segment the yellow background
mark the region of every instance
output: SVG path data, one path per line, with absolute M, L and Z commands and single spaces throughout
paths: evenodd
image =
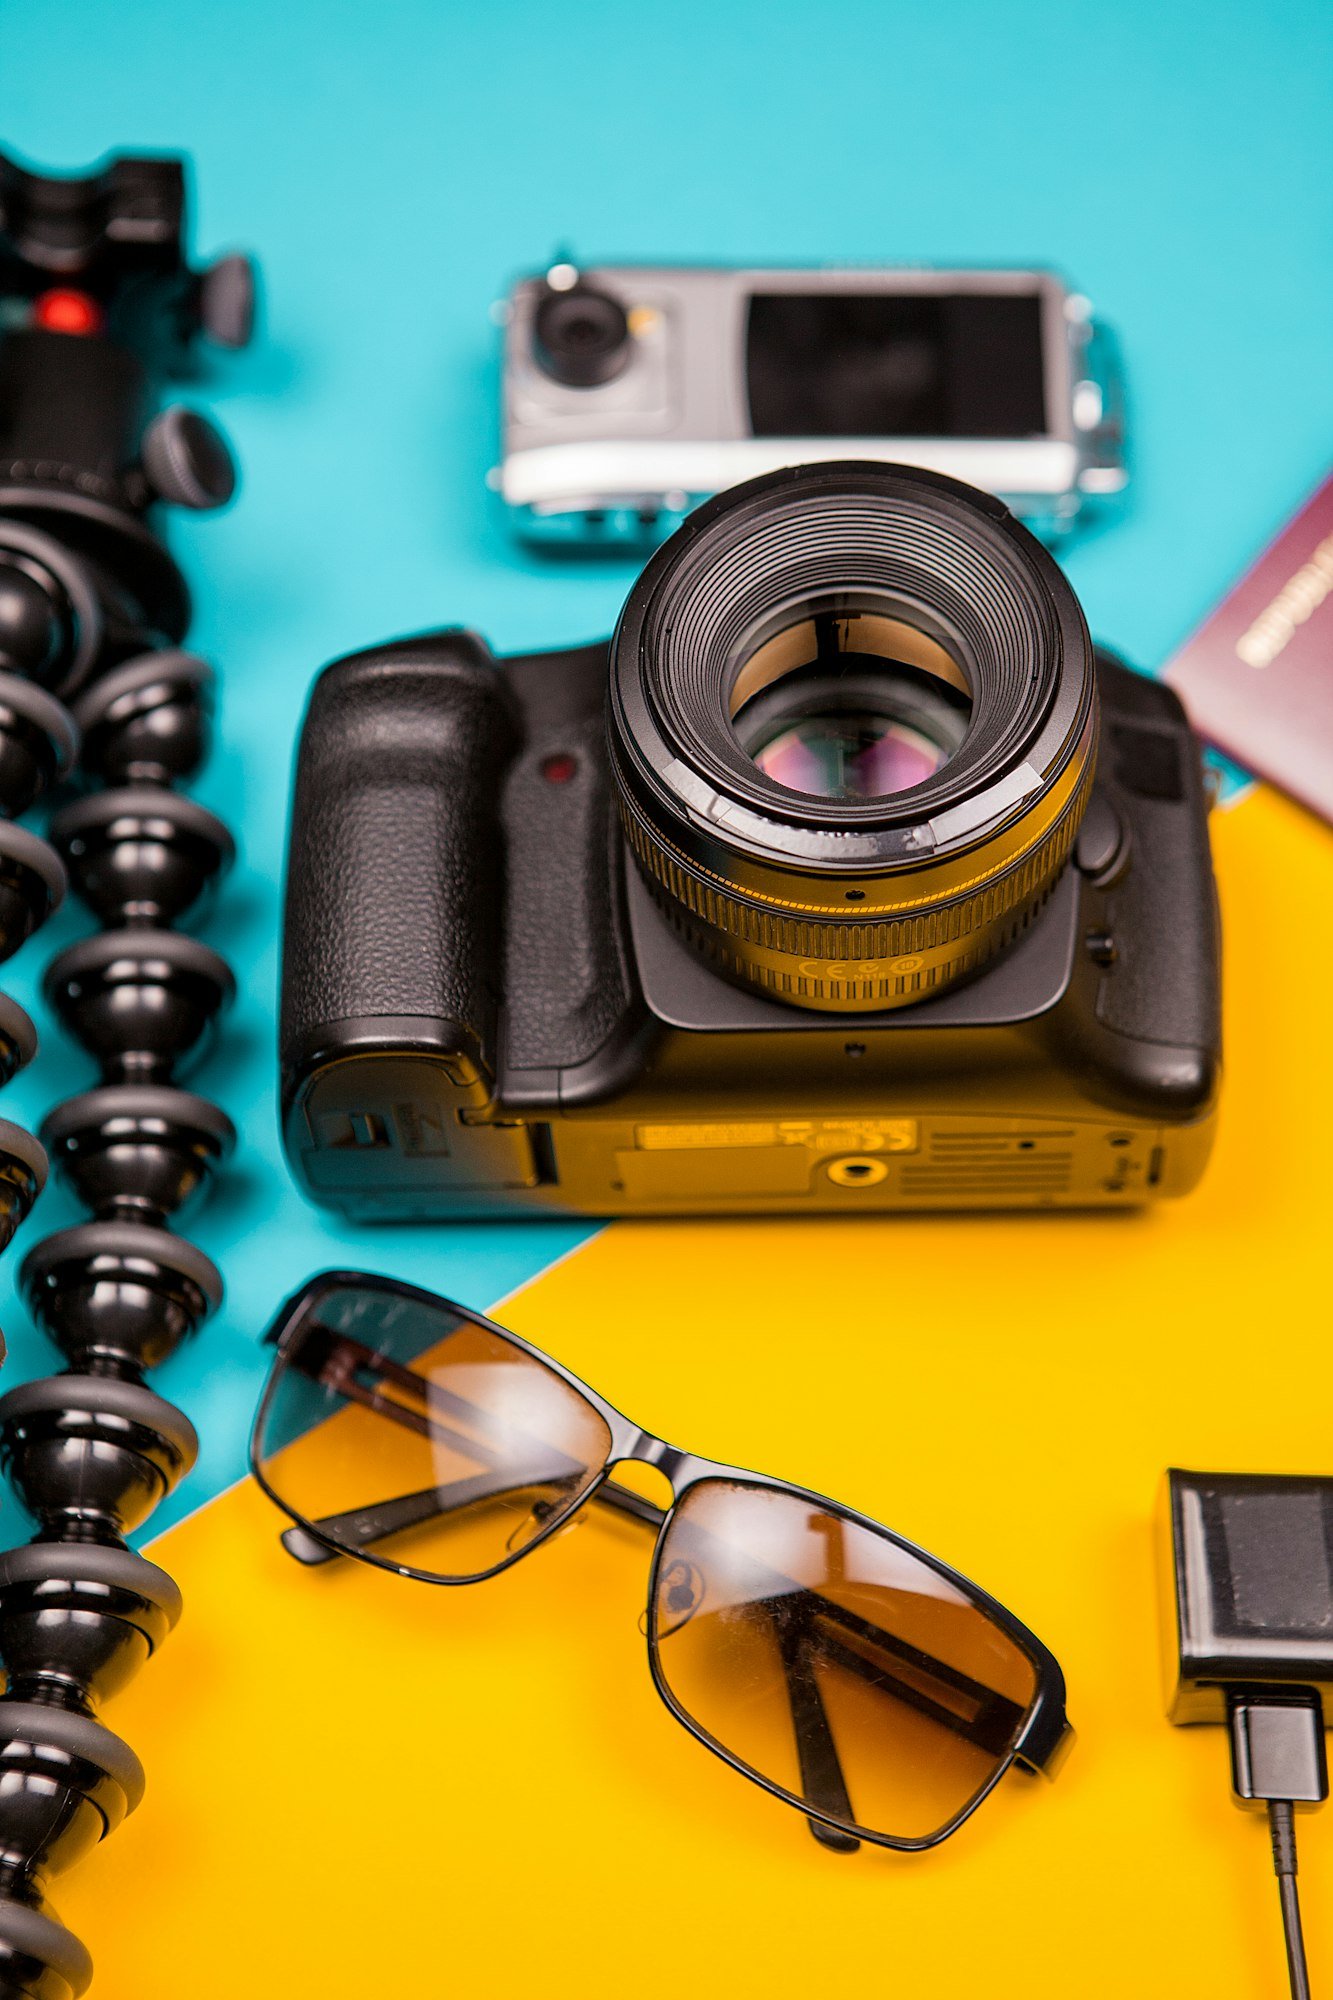
M 1135 1216 L 614 1224 L 507 1303 L 500 1317 L 571 1365 L 635 1418 L 697 1451 L 794 1478 L 879 1517 L 972 1574 L 1035 1628 L 1064 1663 L 1079 1742 L 1054 1785 L 1013 1775 L 953 1842 L 925 1857 L 825 1853 L 794 1813 L 746 1784 L 683 1733 L 654 1696 L 638 1627 L 647 1568 L 644 1539 L 600 1511 L 500 1580 L 475 1590 L 433 1590 L 348 1564 L 304 1572 L 279 1551 L 279 1518 L 250 1486 L 234 1489 L 161 1539 L 153 1551 L 184 1587 L 183 1626 L 106 1719 L 140 1751 L 150 1775 L 146 1803 L 109 1843 L 55 1889 L 58 1909 L 95 1953 L 97 2000 L 503 1995 L 559 2000 L 605 1989 L 652 1996 L 830 1993 L 1275 2000 L 1286 1991 L 1275 1887 L 1263 1823 L 1232 1808 L 1222 1732 L 1173 1730 L 1163 1721 L 1152 1517 L 1163 1467 L 1330 1470 L 1329 1259 L 1333 838 L 1286 803 L 1260 792 L 1213 823 L 1226 926 L 1228 1070 L 1219 1148 L 1201 1190 L 1184 1202 Z M 1315 1986 L 1333 1981 L 1333 1807 L 1301 1822 L 1302 1881 Z M 449 1235 L 441 1230 L 436 1282 L 450 1290 Z

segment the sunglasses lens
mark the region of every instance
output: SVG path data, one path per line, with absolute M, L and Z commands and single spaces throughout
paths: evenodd
M 1036 1667 L 1001 1627 L 963 1590 L 887 1537 L 794 1494 L 719 1478 L 690 1487 L 673 1513 L 660 1551 L 650 1633 L 660 1676 L 675 1706 L 720 1750 L 791 1799 L 850 1830 L 897 1840 L 924 1840 L 942 1831 L 987 1787 L 1011 1752 L 1036 1696 Z
M 499 1332 L 454 1312 L 447 1304 L 373 1286 L 338 1285 L 316 1295 L 277 1367 L 255 1440 L 258 1469 L 272 1492 L 323 1539 L 347 1551 L 443 1580 L 462 1581 L 484 1575 L 518 1553 L 571 1510 L 597 1480 L 610 1453 L 610 1432 L 601 1414 L 554 1370 Z

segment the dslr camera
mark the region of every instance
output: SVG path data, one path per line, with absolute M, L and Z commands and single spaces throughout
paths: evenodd
M 939 475 L 856 461 L 773 472 L 705 503 L 656 553 L 632 589 L 610 643 L 499 661 L 471 633 L 450 630 L 355 654 L 326 668 L 313 690 L 298 753 L 286 907 L 281 1034 L 284 1144 L 311 1197 L 355 1219 L 1129 1206 L 1191 1189 L 1210 1153 L 1220 1068 L 1218 928 L 1200 750 L 1174 694 L 1094 649 L 1075 595 L 1050 555 L 998 500 Z

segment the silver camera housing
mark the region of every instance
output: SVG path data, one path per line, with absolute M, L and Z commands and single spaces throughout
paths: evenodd
M 492 476 L 524 538 L 580 544 L 655 541 L 671 533 L 691 508 L 716 491 L 783 466 L 851 458 L 921 466 L 996 493 L 1035 531 L 1052 540 L 1073 528 L 1090 497 L 1117 493 L 1126 483 L 1120 374 L 1113 343 L 1086 299 L 1053 273 L 1038 269 L 739 269 L 610 265 L 582 271 L 564 262 L 517 283 L 499 310 L 504 322 L 503 460 Z M 747 362 L 752 300 L 786 297 L 810 302 L 883 299 L 945 313 L 957 302 L 975 318 L 985 301 L 1028 300 L 1032 344 L 1025 366 L 1040 369 L 1042 423 L 1018 435 L 862 435 L 858 430 L 756 435 Z M 542 300 L 579 286 L 608 294 L 624 308 L 628 330 L 624 358 L 611 378 L 591 386 L 570 386 L 543 367 L 535 337 Z M 984 346 L 969 362 L 973 382 L 984 389 Z

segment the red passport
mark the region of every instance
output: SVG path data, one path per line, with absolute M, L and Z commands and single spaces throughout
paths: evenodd
M 1332 473 L 1167 665 L 1164 676 L 1182 698 L 1197 732 L 1223 752 L 1333 822 L 1333 477 Z

